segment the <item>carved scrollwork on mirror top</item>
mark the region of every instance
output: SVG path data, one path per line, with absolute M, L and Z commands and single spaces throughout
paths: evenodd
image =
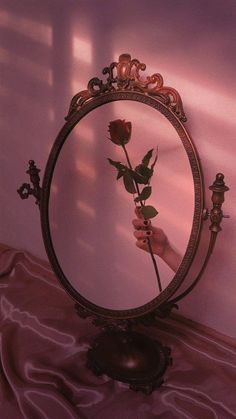
M 105 93 L 125 90 L 126 91 L 137 91 L 157 98 L 164 104 L 183 122 L 187 121 L 183 108 L 182 100 L 178 92 L 173 88 L 165 86 L 164 85 L 162 74 L 156 73 L 143 79 L 140 73 L 141 72 L 146 70 L 146 65 L 135 58 L 133 60 L 129 54 L 123 54 L 119 57 L 119 61 L 111 63 L 110 66 L 103 68 L 103 75 L 109 74 L 105 82 L 97 77 L 91 79 L 88 83 L 87 89 L 80 92 L 72 98 L 68 114 L 66 120 L 70 119 L 72 115 L 87 102 L 95 97 Z

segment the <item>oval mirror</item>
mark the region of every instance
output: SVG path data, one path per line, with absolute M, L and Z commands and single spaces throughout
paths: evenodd
M 103 89 L 95 78 L 94 88 L 86 91 L 92 93 L 70 116 L 58 136 L 50 154 L 45 173 L 42 191 L 41 210 L 42 227 L 45 245 L 51 263 L 62 284 L 75 301 L 91 312 L 101 316 L 127 318 L 143 315 L 163 304 L 174 294 L 184 280 L 195 253 L 199 237 L 203 204 L 201 171 L 198 158 L 190 137 L 183 124 L 183 118 L 169 102 L 163 100 L 165 89 L 155 94 L 144 89 L 131 88 L 123 83 L 127 78 L 127 73 L 119 75 L 118 70 L 117 84 L 120 89 Z M 137 217 L 134 200 L 138 196 L 129 192 L 122 176 L 117 180 L 117 170 L 114 161 L 127 166 L 127 157 L 122 146 L 114 144 L 109 138 L 108 127 L 111 121 L 124 120 L 132 124 L 131 138 L 125 147 L 133 169 L 139 165 L 148 151 L 153 150 L 148 167 L 155 161 L 156 152 L 158 148 L 158 156 L 150 182 L 138 186 L 142 189 L 151 185 L 151 195 L 143 204 L 155 207 L 158 213 L 148 224 L 149 228 L 134 229 L 145 220 Z M 154 252 L 154 256 L 135 245 L 146 242 L 143 246 L 147 246 L 147 240 L 144 236 L 147 231 L 152 231 L 148 241 L 153 244 L 153 230 L 158 237 L 162 234 L 174 255 L 171 261 Z

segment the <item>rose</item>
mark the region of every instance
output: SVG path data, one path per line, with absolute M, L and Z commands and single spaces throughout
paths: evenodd
M 124 120 L 116 119 L 118 120 L 111 121 L 109 124 L 108 130 L 110 134 L 110 140 L 117 145 L 123 145 L 128 143 L 130 139 L 131 135 L 132 126 L 131 122 L 125 122 L 125 120 Z
M 145 205 L 145 201 L 150 197 L 152 190 L 150 184 L 150 180 L 153 174 L 155 164 L 157 160 L 157 154 L 150 168 L 148 167 L 153 153 L 153 149 L 148 151 L 143 158 L 141 163 L 133 170 L 126 146 L 131 137 L 132 126 L 131 122 L 125 122 L 125 120 L 117 119 L 109 123 L 108 130 L 110 134 L 110 139 L 113 143 L 122 147 L 126 157 L 127 165 L 122 164 L 121 162 L 112 160 L 113 159 L 108 158 L 109 163 L 117 169 L 117 180 L 123 178 L 125 188 L 131 195 L 137 195 L 134 199 L 135 204 L 140 203 L 141 205 L 141 214 L 145 220 L 155 217 L 158 212 L 153 206 Z M 158 269 L 153 253 L 151 242 L 149 237 L 147 237 L 148 248 L 150 253 L 156 275 L 159 291 L 162 292 L 162 287 Z M 146 185 L 140 192 L 140 185 Z

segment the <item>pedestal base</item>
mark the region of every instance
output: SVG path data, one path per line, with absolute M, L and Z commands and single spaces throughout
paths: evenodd
M 140 333 L 135 332 L 113 331 L 107 331 L 102 334 L 95 340 L 93 345 L 86 355 L 88 359 L 87 364 L 88 368 L 92 370 L 95 375 L 100 375 L 105 374 L 113 379 L 127 383 L 129 383 L 131 389 L 149 394 L 163 383 L 163 376 L 167 366 L 171 364 L 170 349 L 166 347 L 163 347 L 161 343 L 146 336 Z

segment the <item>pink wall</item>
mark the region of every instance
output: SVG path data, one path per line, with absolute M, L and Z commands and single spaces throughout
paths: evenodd
M 159 72 L 164 76 L 165 84 L 176 88 L 180 91 L 188 118 L 187 125 L 200 155 L 206 186 L 210 185 L 217 172 L 222 171 L 231 190 L 226 197 L 225 212 L 231 215 L 231 220 L 225 220 L 213 257 L 201 282 L 191 295 L 181 303 L 180 309 L 183 314 L 231 336 L 236 336 L 235 319 L 236 290 L 235 225 L 233 221 L 235 217 L 235 180 L 233 159 L 235 147 L 235 100 L 232 89 L 235 82 L 235 65 L 236 5 L 234 0 L 200 0 L 129 2 L 121 0 L 118 8 L 116 1 L 99 1 L 99 8 L 93 0 L 79 1 L 46 1 L 42 2 L 1 0 L 0 17 L 1 45 L 0 49 L 2 118 L 0 122 L 1 136 L 1 221 L 1 241 L 18 248 L 24 248 L 40 256 L 46 257 L 41 236 L 38 210 L 32 201 L 21 202 L 15 191 L 23 181 L 28 180 L 25 172 L 28 159 L 35 159 L 43 174 L 50 148 L 67 112 L 69 102 L 73 94 L 84 88 L 90 78 L 101 75 L 101 69 L 125 51 L 147 63 L 148 73 Z M 210 207 L 210 196 L 206 190 L 206 204 Z

